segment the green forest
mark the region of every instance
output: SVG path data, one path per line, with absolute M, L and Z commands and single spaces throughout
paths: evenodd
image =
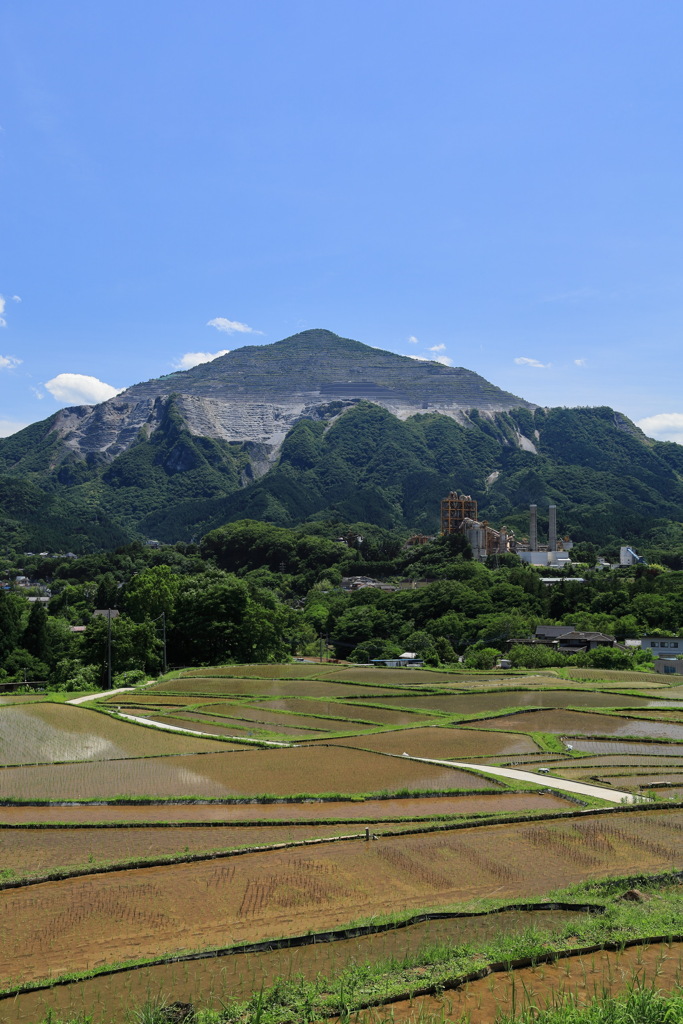
M 461 657 L 469 668 L 490 668 L 514 639 L 528 636 L 538 624 L 564 623 L 626 639 L 648 634 L 677 635 L 683 628 L 683 572 L 661 563 L 609 570 L 593 568 L 595 548 L 578 546 L 574 554 L 588 560 L 554 572 L 557 582 L 545 586 L 538 571 L 510 554 L 491 557 L 486 565 L 472 560 L 470 548 L 461 536 L 440 537 L 425 545 L 407 548 L 400 534 L 368 524 L 316 523 L 288 528 L 246 519 L 209 532 L 198 545 L 181 542 L 153 549 L 138 542 L 77 558 L 6 555 L 0 562 L 0 683 L 42 681 L 55 690 L 99 688 L 107 685 L 111 649 L 112 684 L 130 684 L 159 673 L 166 667 L 251 662 L 279 662 L 306 655 L 362 661 L 414 651 L 430 665 L 456 665 Z M 515 666 L 576 665 L 612 669 L 650 667 L 649 655 L 612 648 L 565 656 L 540 647 L 512 646 L 510 656 Z M 395 589 L 343 589 L 343 578 L 364 575 L 387 582 Z M 49 602 L 29 601 L 47 592 Z M 29 585 L 18 585 L 16 576 L 26 576 Z M 585 582 L 572 580 L 580 569 Z
M 433 535 L 438 529 L 439 500 L 453 488 L 477 498 L 481 517 L 524 536 L 528 529 L 528 504 L 538 503 L 541 535 L 547 525 L 542 516 L 549 503 L 557 504 L 559 533 L 606 548 L 628 543 L 683 554 L 683 446 L 650 440 L 624 416 L 607 407 L 537 409 L 485 414 L 472 409 L 461 421 L 431 412 L 401 420 L 383 408 L 365 401 L 319 407 L 319 418 L 302 418 L 287 434 L 275 463 L 261 476 L 254 468 L 264 456 L 257 446 L 192 435 L 173 397 L 167 401 L 158 427 L 150 435 L 143 430 L 127 450 L 109 462 L 97 451 L 80 460 L 58 437 L 50 419 L 0 441 L 0 549 L 91 553 L 154 537 L 165 544 L 198 542 L 204 535 L 230 522 L 251 519 L 289 528 L 357 521 L 404 535 L 417 531 Z

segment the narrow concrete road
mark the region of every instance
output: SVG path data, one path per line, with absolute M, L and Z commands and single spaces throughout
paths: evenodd
M 559 778 L 549 775 L 541 775 L 536 773 L 515 769 L 469 763 L 414 757 L 404 752 L 403 756 L 415 761 L 446 766 L 473 769 L 486 774 L 537 784 L 546 788 L 595 797 L 618 804 L 637 802 L 634 794 Z
M 93 694 L 69 700 L 64 703 L 75 705 L 79 705 L 79 704 L 120 693 L 133 692 L 135 688 L 133 687 L 129 687 L 125 688 L 121 688 L 108 690 Z
M 244 737 L 233 737 L 225 735 L 218 736 L 213 734 L 157 722 L 117 711 L 116 717 L 129 720 L 133 722 L 164 731 L 178 732 L 212 740 L 231 740 L 246 745 L 276 747 L 290 747 L 291 744 L 284 742 L 257 740 Z M 112 693 L 117 691 L 108 691 Z

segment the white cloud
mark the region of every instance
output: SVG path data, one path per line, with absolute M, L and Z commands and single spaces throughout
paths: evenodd
M 446 366 L 453 366 L 453 360 L 446 356 L 438 356 L 434 361 Z
M 93 376 L 70 373 L 61 373 L 45 383 L 45 387 L 55 399 L 63 403 L 74 404 L 97 404 L 114 397 L 125 389 L 117 389 Z
M 4 315 L 6 309 L 7 299 L 2 295 L 0 295 L 0 328 L 7 327 L 7 321 Z M 16 295 L 12 295 L 12 300 L 16 302 L 21 302 L 21 298 Z
M 683 413 L 661 413 L 638 420 L 635 424 L 647 435 L 656 439 L 674 441 L 683 444 Z
M 233 333 L 252 333 L 261 334 L 264 332 L 258 331 L 243 323 L 236 321 L 232 321 L 223 317 L 216 317 L 207 322 L 206 326 L 211 326 L 224 333 L 232 334 Z
M 11 435 L 29 425 L 28 423 L 21 422 L 8 419 L 0 419 L 0 437 L 6 437 Z
M 427 357 L 416 355 L 409 354 L 408 357 L 409 358 L 419 361 L 431 361 L 427 359 Z
M 581 367 L 585 367 L 587 362 L 585 358 L 578 358 L 574 360 L 574 364 L 577 366 Z
M 436 352 L 438 352 L 445 351 L 446 347 L 445 344 L 439 344 L 430 347 L 429 351 Z
M 419 344 L 419 340 L 416 336 L 412 335 L 407 338 L 409 343 L 414 344 Z
M 214 353 L 204 352 L 187 352 L 174 364 L 175 368 L 181 370 L 186 370 L 203 363 L 209 362 L 221 356 L 228 354 L 230 350 L 224 349 Z
M 550 366 L 550 364 L 544 364 L 536 359 L 525 357 L 515 357 L 514 362 L 518 365 L 529 366 L 537 368 L 546 368 Z
M 37 399 L 41 400 L 45 398 L 45 393 L 38 388 L 32 386 L 30 389 L 34 395 Z
M 13 369 L 22 363 L 22 360 L 13 356 L 6 356 L 0 355 L 0 369 Z M 0 326 L 6 326 L 5 322 L 0 317 Z

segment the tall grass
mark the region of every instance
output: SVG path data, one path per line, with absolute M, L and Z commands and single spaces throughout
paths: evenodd
M 618 996 L 602 995 L 592 1000 L 586 1005 L 581 1005 L 573 993 L 565 993 L 555 998 L 551 1004 L 541 1009 L 531 1006 L 516 1013 L 499 1015 L 494 1024 L 679 1024 L 683 1019 L 683 994 L 679 992 L 672 994 L 662 994 L 653 986 L 641 985 L 636 978 L 631 978 L 626 993 Z M 424 1024 L 432 1024 L 426 1018 Z

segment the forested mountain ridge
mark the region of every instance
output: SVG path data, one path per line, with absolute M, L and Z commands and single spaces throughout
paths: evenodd
M 440 498 L 454 487 L 478 498 L 481 517 L 526 534 L 528 503 L 538 503 L 542 531 L 544 505 L 557 503 L 559 531 L 600 545 L 628 540 L 683 547 L 683 446 L 650 440 L 624 416 L 608 408 L 541 409 L 498 389 L 468 371 L 396 356 L 320 331 L 309 331 L 273 345 L 248 347 L 189 370 L 137 386 L 99 406 L 67 409 L 0 442 L 0 542 L 16 547 L 86 550 L 117 545 L 135 537 L 153 537 L 163 541 L 189 540 L 230 521 L 251 517 L 285 526 L 316 519 L 374 523 L 387 529 L 436 532 Z

